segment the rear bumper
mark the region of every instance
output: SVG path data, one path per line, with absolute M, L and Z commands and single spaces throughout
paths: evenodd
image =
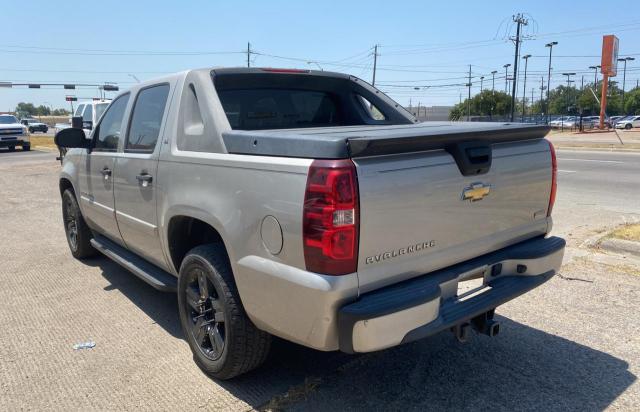
M 340 350 L 347 353 L 368 352 L 379 350 L 420 339 L 450 328 L 472 319 L 535 288 L 553 277 L 561 265 L 566 241 L 556 237 L 533 239 L 471 260 L 463 263 L 364 294 L 355 302 L 342 306 L 338 311 L 338 333 Z M 466 293 L 458 296 L 458 284 L 464 280 L 482 278 L 482 285 L 471 293 Z

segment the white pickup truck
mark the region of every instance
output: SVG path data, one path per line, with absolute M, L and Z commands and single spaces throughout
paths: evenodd
M 0 115 L 0 147 L 6 147 L 11 151 L 15 150 L 15 146 L 21 146 L 24 151 L 30 151 L 30 136 L 28 128 L 20 123 L 16 117 L 12 115 Z
M 353 353 L 377 351 L 450 329 L 462 341 L 474 330 L 493 337 L 499 330 L 494 308 L 548 281 L 561 267 L 565 240 L 548 236 L 556 190 L 556 157 L 545 126 L 493 123 L 421 123 L 383 93 L 354 76 L 298 69 L 193 69 L 140 84 L 114 98 L 87 139 L 81 128 L 67 128 L 56 135 L 56 144 L 67 149 L 60 178 L 64 225 L 72 255 L 84 259 L 100 251 L 157 289 L 178 292 L 180 322 L 197 364 L 209 375 L 226 380 L 258 366 L 267 356 L 272 335 L 320 350 Z

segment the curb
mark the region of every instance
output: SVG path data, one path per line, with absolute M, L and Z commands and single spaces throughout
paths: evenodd
M 552 141 L 556 149 L 584 150 L 612 152 L 632 152 L 630 153 L 640 152 L 640 147 L 636 148 L 635 147 L 627 148 L 620 147 L 586 146 L 580 146 L 564 145 L 560 143 L 555 143 Z
M 602 249 L 612 252 L 625 255 L 626 254 L 631 254 L 640 257 L 640 242 L 626 240 L 622 239 L 608 238 L 601 241 L 599 245 Z

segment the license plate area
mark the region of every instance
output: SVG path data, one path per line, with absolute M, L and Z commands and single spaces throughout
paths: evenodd
M 491 289 L 491 287 L 486 284 L 488 266 L 484 266 L 460 275 L 455 281 L 455 293 L 453 296 L 456 301 L 465 301 L 481 294 Z

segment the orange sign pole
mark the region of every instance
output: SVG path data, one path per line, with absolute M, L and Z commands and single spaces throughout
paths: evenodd
M 608 75 L 604 73 L 602 82 L 601 99 L 600 117 L 599 122 L 599 127 L 602 131 L 604 129 L 607 103 L 608 83 Z
M 618 38 L 613 35 L 603 35 L 603 41 L 601 63 L 601 72 L 603 76 L 601 96 L 601 102 L 599 128 L 604 130 L 604 126 L 606 114 L 607 101 L 608 85 L 608 78 L 617 76 L 618 45 Z

